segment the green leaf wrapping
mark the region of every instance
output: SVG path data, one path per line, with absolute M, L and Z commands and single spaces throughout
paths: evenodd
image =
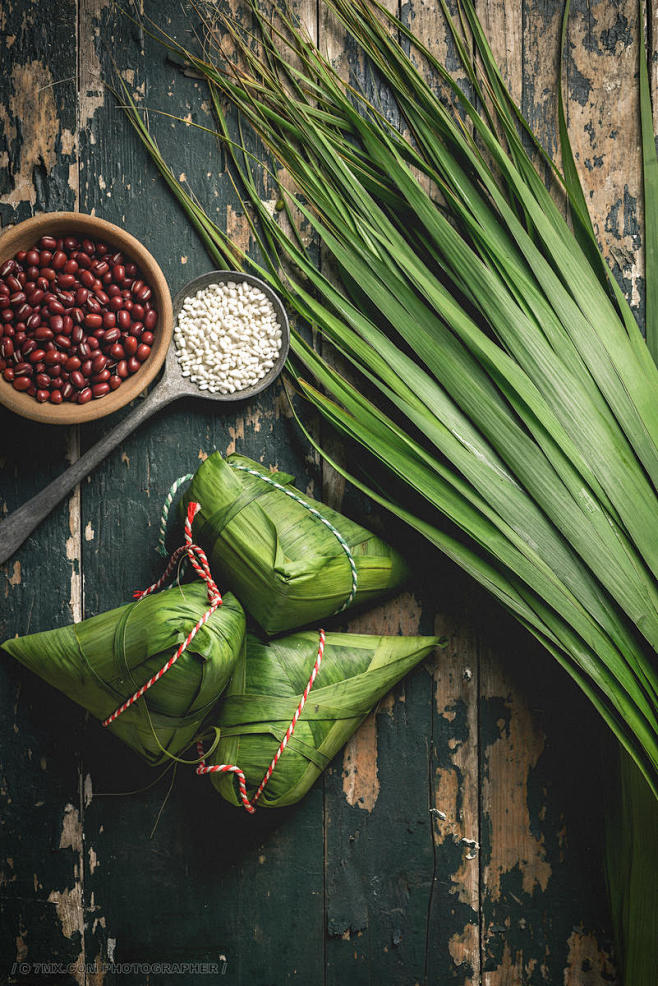
M 271 474 L 267 468 L 246 457 L 231 454 L 226 460 L 216 451 L 200 466 L 182 500 L 181 517 L 191 500 L 202 504 L 193 526 L 194 536 L 207 550 L 212 570 L 221 583 L 230 586 L 247 610 L 269 636 L 325 619 L 341 609 L 349 599 L 352 589 L 352 573 L 347 554 L 332 531 L 303 506 L 265 481 L 231 466 L 245 466 L 286 487 L 330 522 L 348 545 L 357 569 L 357 587 L 353 604 L 370 603 L 400 584 L 407 575 L 407 566 L 399 554 L 376 535 L 291 486 L 294 477 L 284 473 Z
M 409 671 L 428 655 L 440 640 L 434 636 L 394 637 L 328 632 L 322 664 L 294 732 L 257 804 L 263 807 L 277 807 L 291 804 L 302 798 L 380 699 Z M 221 740 L 209 763 L 236 765 L 245 773 L 249 798 L 253 797 L 292 720 L 316 659 L 319 641 L 317 631 L 305 631 L 271 641 L 263 641 L 253 634 L 247 633 L 246 647 L 238 662 L 229 687 L 213 721 L 221 730 Z M 212 782 L 225 799 L 234 804 L 241 804 L 234 774 L 210 774 Z
M 206 586 L 199 583 L 174 587 L 69 626 L 8 640 L 2 646 L 4 650 L 102 721 L 159 670 L 208 609 Z M 166 752 L 176 757 L 190 745 L 224 689 L 244 644 L 245 615 L 236 597 L 228 594 L 175 664 L 153 687 L 107 728 L 154 765 L 167 760 Z

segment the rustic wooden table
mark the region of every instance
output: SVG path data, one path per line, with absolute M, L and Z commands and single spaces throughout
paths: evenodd
M 153 775 L 76 706 L 7 659 L 0 660 L 0 925 L 1 982 L 206 984 L 218 980 L 238 984 L 461 984 L 597 986 L 615 981 L 610 922 L 601 870 L 609 747 L 605 731 L 563 672 L 462 574 L 375 512 L 326 471 L 303 443 L 276 388 L 246 407 L 173 406 L 132 436 L 40 527 L 0 574 L 0 638 L 63 624 L 120 604 L 161 570 L 154 548 L 160 504 L 171 481 L 213 450 L 242 452 L 295 473 L 301 486 L 387 533 L 423 562 L 411 587 L 393 603 L 352 620 L 349 627 L 366 631 L 437 631 L 450 638 L 447 649 L 394 690 L 301 805 L 248 818 L 221 802 L 207 782 L 180 770 L 152 835 L 170 784 L 167 778 L 145 791 Z M 160 47 L 105 0 L 4 0 L 0 14 L 3 53 L 0 148 L 0 214 L 3 226 L 44 210 L 80 209 L 122 224 L 150 247 L 175 290 L 209 267 L 208 259 L 103 86 L 113 60 L 142 103 L 206 124 L 208 108 L 199 83 L 178 74 Z M 636 100 L 637 4 L 633 0 L 574 2 L 567 68 L 570 131 L 600 236 L 627 291 L 641 305 L 642 280 L 635 260 L 641 207 Z M 482 0 L 477 4 L 511 87 L 550 151 L 556 152 L 555 94 L 561 1 Z M 42 427 L 4 413 L 0 415 L 0 506 L 10 512 L 90 445 L 111 423 L 66 430 Z M 250 239 L 211 138 L 151 113 L 151 123 L 165 155 L 227 229 L 244 244 Z M 412 0 L 400 6 L 411 26 L 454 68 L 437 0 Z M 361 72 L 350 47 L 311 0 L 297 0 L 300 12 L 343 71 Z M 145 1 L 141 7 L 183 39 L 194 21 L 178 2 Z M 208 963 L 187 973 L 159 972 L 157 963 Z

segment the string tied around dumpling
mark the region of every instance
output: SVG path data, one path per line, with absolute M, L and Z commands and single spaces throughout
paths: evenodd
M 206 583 L 209 607 L 174 653 L 162 667 L 107 718 L 101 724 L 106 727 L 113 723 L 117 718 L 144 695 L 153 685 L 157 683 L 176 662 L 189 646 L 199 631 L 222 603 L 222 597 L 212 576 L 206 554 L 200 546 L 193 543 L 192 532 L 192 523 L 201 506 L 198 502 L 189 502 L 185 524 L 185 542 L 172 554 L 164 572 L 158 580 L 146 589 L 135 592 L 134 597 L 138 601 L 161 588 L 165 585 L 181 559 L 187 558 L 198 576 Z
M 276 479 L 248 466 L 226 460 L 227 465 L 232 469 L 246 473 L 266 483 L 271 487 L 284 494 L 309 512 L 315 519 L 319 521 L 333 534 L 346 557 L 350 570 L 351 584 L 349 593 L 346 599 L 332 615 L 337 615 L 351 606 L 356 596 L 358 585 L 358 572 L 357 565 L 349 545 L 336 526 L 316 508 L 310 504 L 292 489 L 280 483 Z M 174 500 L 181 487 L 194 478 L 194 474 L 190 473 L 178 478 L 171 486 L 165 498 L 162 509 L 159 529 L 158 550 L 166 558 L 167 550 L 165 545 L 170 511 Z
M 296 710 L 283 738 L 260 784 L 251 800 L 247 794 L 245 773 L 237 766 L 229 764 L 221 764 L 207 765 L 204 758 L 203 744 L 200 740 L 197 744 L 197 751 L 202 762 L 195 768 L 198 775 L 214 773 L 235 773 L 238 782 L 240 798 L 247 812 L 253 814 L 256 809 L 256 803 L 266 787 L 281 756 L 293 734 L 312 687 L 315 681 L 323 658 L 326 638 L 325 630 L 320 629 L 317 655 L 308 681 Z

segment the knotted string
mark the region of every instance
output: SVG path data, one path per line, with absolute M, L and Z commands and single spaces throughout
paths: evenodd
M 185 544 L 181 546 L 173 553 L 163 574 L 159 579 L 145 590 L 135 592 L 134 596 L 137 601 L 156 591 L 165 584 L 181 558 L 186 557 L 199 577 L 206 582 L 207 588 L 209 607 L 172 656 L 155 675 L 146 682 L 101 724 L 107 727 L 140 698 L 172 667 L 188 647 L 200 629 L 204 626 L 215 611 L 222 603 L 222 597 L 212 577 L 206 555 L 201 547 L 192 542 L 192 523 L 197 513 L 201 508 L 199 503 L 191 502 L 188 506 L 185 528 Z
M 255 805 L 266 787 L 281 756 L 294 732 L 296 726 L 316 678 L 323 658 L 326 637 L 324 629 L 320 629 L 318 650 L 311 674 L 290 724 L 253 798 L 249 800 L 246 788 L 246 779 L 244 773 L 238 766 L 226 764 L 206 765 L 204 757 L 203 745 L 200 740 L 197 744 L 197 751 L 202 762 L 196 769 L 197 775 L 203 775 L 211 773 L 232 773 L 236 775 L 239 787 L 240 798 L 247 812 L 253 814 L 256 810 Z

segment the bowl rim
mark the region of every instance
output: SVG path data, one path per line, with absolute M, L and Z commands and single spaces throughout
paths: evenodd
M 169 348 L 173 331 L 173 310 L 170 289 L 160 265 L 144 244 L 123 228 L 109 221 L 87 213 L 60 211 L 40 213 L 0 231 L 0 263 L 13 257 L 22 247 L 17 244 L 27 237 L 39 240 L 55 224 L 57 228 L 52 232 L 63 232 L 63 227 L 68 227 L 73 232 L 85 232 L 92 238 L 104 240 L 129 256 L 140 266 L 149 283 L 161 300 L 158 311 L 158 330 L 151 354 L 140 369 L 120 387 L 99 400 L 93 400 L 84 405 L 65 402 L 57 406 L 47 402 L 40 404 L 32 397 L 17 391 L 0 375 L 0 404 L 22 417 L 42 423 L 56 425 L 68 425 L 84 423 L 106 417 L 128 404 L 146 389 L 161 370 Z
M 177 292 L 173 300 L 173 309 L 174 331 L 184 301 L 199 290 L 218 282 L 245 281 L 251 285 L 260 289 L 272 303 L 278 315 L 282 334 L 280 351 L 273 366 L 256 384 L 242 390 L 227 394 L 211 393 L 197 389 L 199 398 L 228 403 L 238 403 L 249 399 L 261 393 L 274 383 L 283 371 L 290 350 L 290 330 L 289 317 L 283 301 L 270 285 L 257 276 L 248 272 L 226 268 L 207 271 L 194 277 Z M 176 348 L 174 339 L 172 346 Z

